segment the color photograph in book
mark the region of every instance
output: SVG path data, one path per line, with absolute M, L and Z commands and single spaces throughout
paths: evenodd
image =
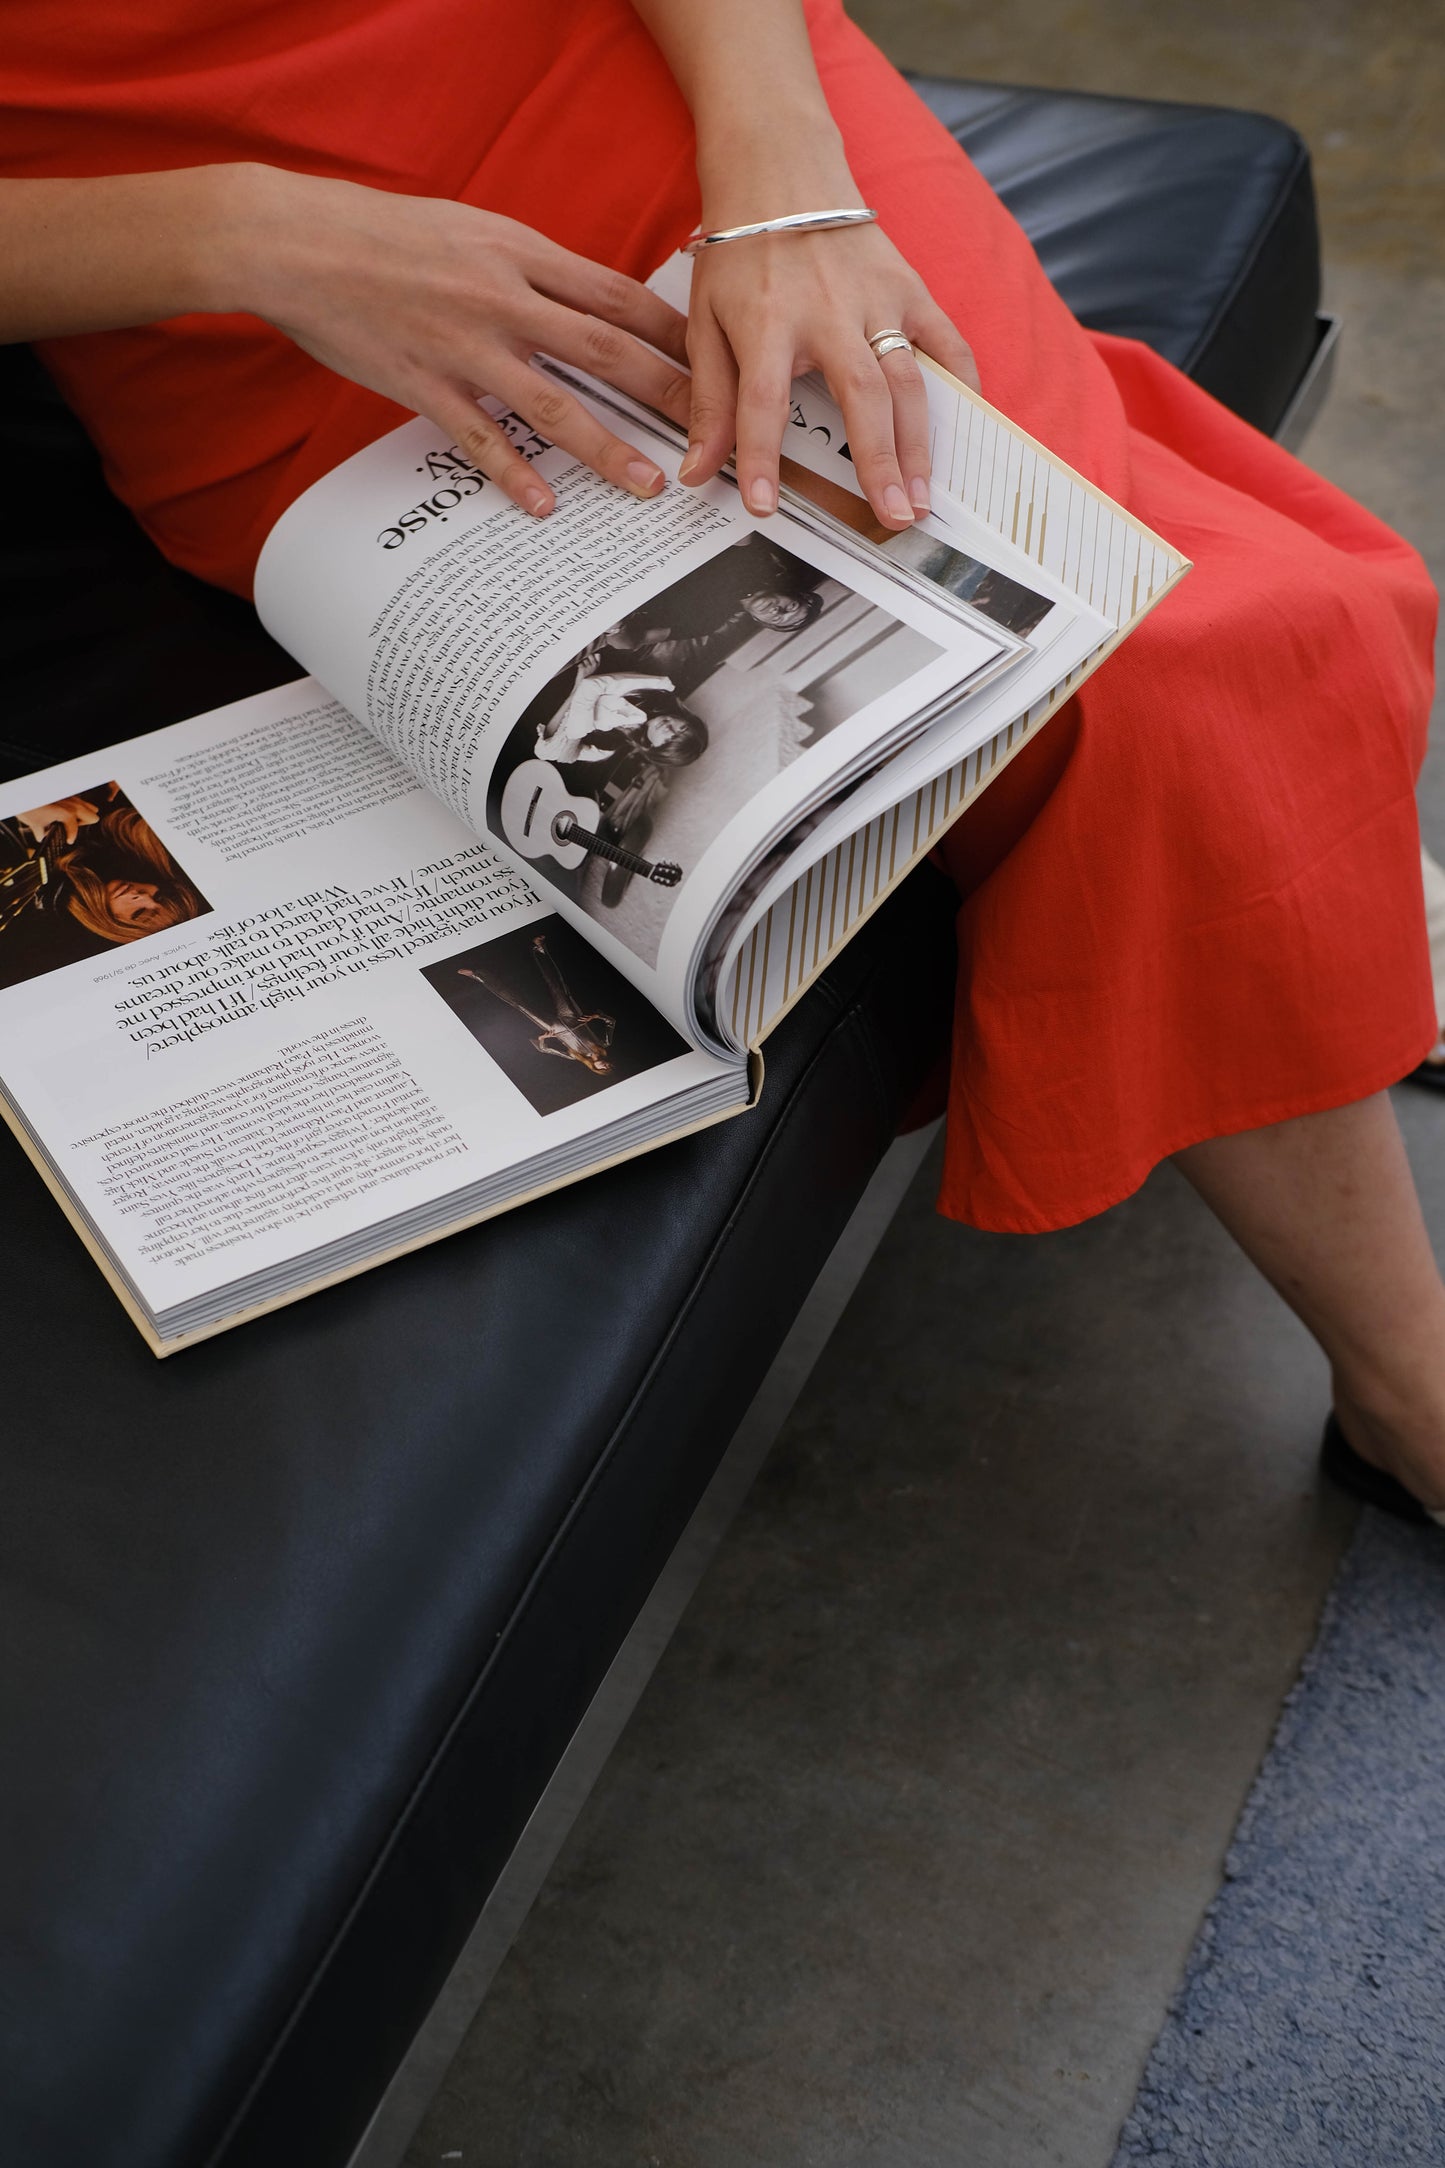
M 0 819 L 0 988 L 17 985 L 74 962 L 89 959 L 205 914 L 212 908 L 117 783 L 110 781 Z
M 558 916 L 524 925 L 422 969 L 422 975 L 538 1115 L 550 1114 L 689 1052 L 688 1044 L 639 993 Z
M 530 701 L 497 758 L 489 783 L 487 819 L 493 831 L 649 965 L 654 962 L 679 886 L 722 830 L 782 769 L 943 652 L 933 641 L 764 535 L 750 532 L 593 639 Z

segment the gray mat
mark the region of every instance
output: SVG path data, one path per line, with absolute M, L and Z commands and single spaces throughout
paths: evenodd
M 1220 1893 L 1209 1910 L 1120 2141 L 1114 2168 L 1145 2161 L 1181 2168 L 1389 2168 L 1398 2163 L 1445 2163 L 1445 1533 L 1408 1528 L 1367 1511 L 1329 1598 L 1319 1633 L 1236 1831 Z

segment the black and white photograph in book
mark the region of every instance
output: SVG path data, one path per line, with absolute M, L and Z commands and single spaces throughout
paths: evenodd
M 422 974 L 538 1114 L 548 1115 L 688 1052 L 687 1043 L 623 977 L 558 916 L 521 926 L 457 955 L 423 967 Z
M 862 709 L 936 658 L 942 650 L 920 633 L 767 537 L 751 533 L 591 640 L 531 701 L 511 733 L 493 770 L 486 813 L 491 829 L 644 960 L 653 964 L 678 888 L 722 829 L 772 778 Z
M 936 535 L 912 527 L 899 531 L 884 527 L 864 498 L 784 456 L 781 469 L 783 481 L 791 489 L 881 549 L 884 554 L 939 587 L 1006 630 L 1022 638 L 1033 632 L 1053 607 L 1050 599 Z

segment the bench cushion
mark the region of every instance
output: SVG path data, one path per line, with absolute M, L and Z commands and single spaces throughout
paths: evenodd
M 12 2168 L 83 2159 L 91 2168 L 157 2168 L 206 2160 L 238 2114 L 226 2162 L 320 2164 L 345 2155 L 674 1542 L 903 1111 L 950 1008 L 949 912 L 927 882 L 906 884 L 772 1042 L 761 1109 L 156 1365 L 43 1190 L 4 1159 L 8 1254 L 26 1262 L 6 1293 L 6 1444 L 0 1459 L 0 1643 L 6 1651 L 0 1833 L 0 1995 L 6 2006 L 0 2157 Z
M 0 1455 L 0 1957 L 0 2158 L 8 2168 L 340 2168 L 922 1075 L 946 1040 L 950 980 L 950 899 L 925 868 L 891 901 L 776 1035 L 760 1110 L 156 1365 L 11 1141 L 0 1138 L 0 1185 L 11 1263 L 3 1330 L 8 1419 Z M 972 86 L 928 89 L 1015 207 L 1080 314 L 1156 342 L 1261 419 L 1291 367 L 1272 344 L 1294 334 L 1252 268 L 1264 259 L 1278 288 L 1311 293 L 1317 265 L 1281 130 L 1245 117 Z M 104 494 L 92 453 L 25 356 L 0 354 L 0 458 L 29 523 L 7 522 L 0 649 L 7 691 L 0 756 L 13 774 L 283 680 L 295 671 L 242 607 L 169 570 Z
M 1319 245 L 1309 153 L 1294 129 L 1265 115 L 1226 109 L 914 77 L 914 85 L 1028 232 L 1048 276 L 1080 320 L 1091 328 L 1143 340 L 1256 427 L 1273 434 L 1315 349 L 1319 300 Z

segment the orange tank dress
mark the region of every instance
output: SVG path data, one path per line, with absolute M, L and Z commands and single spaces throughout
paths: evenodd
M 1047 284 L 1027 239 L 959 149 L 833 0 L 809 0 L 820 75 L 867 201 L 974 346 L 986 395 L 1192 558 L 1196 569 L 957 825 L 942 853 L 960 891 L 960 959 L 942 1209 L 981 1228 L 1036 1232 L 1077 1222 L 1129 1194 L 1160 1160 L 1190 1143 L 1350 1102 L 1394 1082 L 1435 1038 L 1413 795 L 1428 722 L 1435 595 L 1417 555 L 1376 519 L 1217 404 L 1140 344 L 1084 332 Z M 6 19 L 0 170 L 17 176 L 82 176 L 247 158 L 477 204 L 530 223 L 572 248 L 643 277 L 678 244 L 698 215 L 689 115 L 628 0 L 208 0 L 12 0 Z M 211 317 L 49 343 L 42 356 L 101 450 L 112 485 L 172 560 L 243 593 L 268 524 L 303 485 L 402 418 L 397 408 L 338 380 L 256 319 Z

